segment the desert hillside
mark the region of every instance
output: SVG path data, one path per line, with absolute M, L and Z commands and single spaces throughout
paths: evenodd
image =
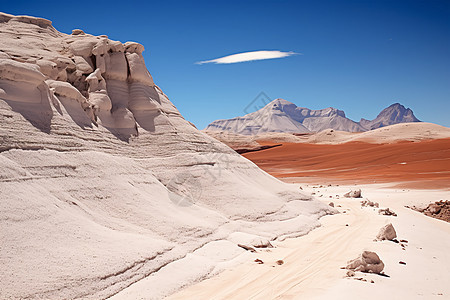
M 238 243 L 249 245 L 266 243 L 271 239 L 302 235 L 319 225 L 318 218 L 335 210 L 269 175 L 225 145 L 199 131 L 186 121 L 153 80 L 146 67 L 142 54 L 144 47 L 138 43 L 113 41 L 106 36 L 94 36 L 77 29 L 70 34 L 59 33 L 48 20 L 25 16 L 14 16 L 1 13 L 0 18 L 0 209 L 1 244 L 0 249 L 0 299 L 38 298 L 43 299 L 103 299 L 115 294 L 149 275 L 153 281 L 148 286 L 153 292 L 145 298 L 160 299 L 185 285 L 206 277 L 247 252 Z M 167 275 L 167 268 L 175 268 L 177 276 Z

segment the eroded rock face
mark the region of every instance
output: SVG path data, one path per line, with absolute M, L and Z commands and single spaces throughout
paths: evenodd
M 301 235 L 318 226 L 317 218 L 333 211 L 330 207 L 303 194 L 294 186 L 287 185 L 270 176 L 226 146 L 200 132 L 184 119 L 168 98 L 153 82 L 142 57 L 143 46 L 136 43 L 123 43 L 76 30 L 70 35 L 58 32 L 47 19 L 0 14 L 0 154 L 0 226 L 1 236 L 0 259 L 0 298 L 13 299 L 33 298 L 48 299 L 105 299 L 152 273 L 155 279 L 151 297 L 161 299 L 178 288 L 206 275 L 220 262 L 215 255 L 228 245 L 223 254 L 227 259 L 244 251 L 230 241 L 211 248 L 213 241 L 226 241 L 234 232 L 243 232 L 263 246 L 275 238 Z M 198 269 L 184 269 L 179 272 L 187 277 L 177 276 L 159 281 L 158 272 L 164 266 L 183 258 L 195 258 Z M 186 255 L 197 250 L 196 255 Z
M 348 262 L 346 268 L 346 269 L 354 271 L 358 271 L 370 273 L 375 273 L 380 274 L 384 268 L 384 264 L 379 257 L 375 252 L 368 251 L 364 251 L 360 256 L 355 259 Z
M 397 236 L 396 232 L 392 224 L 390 223 L 388 224 L 387 224 L 381 228 L 376 238 L 376 239 L 380 241 L 383 240 L 392 240 L 396 238 Z
M 133 135 L 137 135 L 137 122 L 143 123 L 141 127 L 153 128 L 147 119 L 155 119 L 159 122 L 168 125 L 170 123 L 164 113 L 157 89 L 150 74 L 147 69 L 142 54 L 144 47 L 138 43 L 130 42 L 123 44 L 117 41 L 113 41 L 104 36 L 94 36 L 87 34 L 80 30 L 74 30 L 72 35 L 65 35 L 58 32 L 49 23 L 35 18 L 34 22 L 45 28 L 45 33 L 52 36 L 54 41 L 41 39 L 37 54 L 32 55 L 29 49 L 34 47 L 21 48 L 19 43 L 1 46 L 3 55 L 8 57 L 0 61 L 1 68 L 0 79 L 0 95 L 13 101 L 24 101 L 24 99 L 40 99 L 32 94 L 43 92 L 51 93 L 51 97 L 63 97 L 68 101 L 72 100 L 78 102 L 94 125 L 100 124 L 126 139 Z M 25 27 L 24 23 L 14 16 L 9 16 L 4 14 L 2 26 L 10 28 Z M 15 95 L 17 90 L 21 90 L 21 95 Z M 67 92 L 72 86 L 73 92 Z M 64 88 L 65 94 L 60 93 Z M 5 32 L 3 35 L 12 35 Z M 35 44 L 37 38 L 33 38 Z

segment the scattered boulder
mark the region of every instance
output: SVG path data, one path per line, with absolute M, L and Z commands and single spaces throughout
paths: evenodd
M 379 257 L 375 252 L 368 251 L 364 251 L 361 255 L 355 259 L 348 262 L 346 268 L 346 269 L 354 271 L 359 271 L 363 272 L 380 274 L 384 268 L 384 264 Z
M 361 189 L 356 189 L 358 190 L 352 190 L 345 194 L 344 193 L 344 197 L 349 198 L 359 198 L 363 197 L 361 195 Z
M 396 238 L 397 236 L 396 232 L 392 224 L 390 223 L 381 228 L 376 238 L 376 240 L 380 241 L 385 240 L 392 240 Z
M 417 211 L 423 213 L 428 216 L 443 220 L 447 222 L 450 222 L 450 201 L 448 200 L 442 200 L 430 204 L 426 207 L 406 206 L 406 207 Z
M 331 203 L 330 201 L 329 206 L 334 207 L 334 203 L 332 201 Z
M 284 263 L 284 261 L 282 260 L 278 260 L 275 262 L 279 265 L 283 265 Z
M 374 207 L 379 208 L 379 203 L 370 201 L 371 200 L 366 199 L 366 200 L 361 201 L 361 207 Z
M 259 264 L 264 264 L 264 262 L 263 261 L 259 259 L 256 259 L 253 261 Z
M 399 260 L 399 264 L 406 265 L 406 262 L 400 261 Z
M 441 201 L 429 204 L 428 206 L 423 212 L 425 215 L 440 219 L 445 221 L 450 222 L 450 201 L 448 200 L 445 201 L 441 200 Z
M 355 272 L 351 270 L 348 270 L 346 274 L 348 278 L 349 277 L 354 277 L 355 276 Z
M 393 211 L 388 208 L 384 209 L 379 209 L 378 213 L 381 215 L 393 216 L 397 216 L 397 214 Z

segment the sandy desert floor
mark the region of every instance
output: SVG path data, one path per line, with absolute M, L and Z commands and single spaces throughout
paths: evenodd
M 265 150 L 243 154 L 266 171 L 284 181 L 298 185 L 306 192 L 317 197 L 326 203 L 333 202 L 341 213 L 321 218 L 321 227 L 302 237 L 273 242 L 274 248 L 257 250 L 247 261 L 216 276 L 189 287 L 173 295 L 168 299 L 378 299 L 382 297 L 389 299 L 441 299 L 450 298 L 450 287 L 448 283 L 450 271 L 450 223 L 428 217 L 404 206 L 424 207 L 432 202 L 450 199 L 450 138 L 415 142 L 404 142 L 389 144 L 372 144 L 357 142 L 334 145 L 302 144 L 285 143 L 281 146 Z M 355 277 L 346 278 L 346 270 L 340 269 L 350 260 L 358 256 L 364 250 L 376 251 L 385 264 L 384 272 L 388 277 L 357 272 Z M 406 240 L 404 250 L 400 244 L 390 241 L 374 242 L 377 232 L 387 223 L 392 223 L 397 232 L 398 240 Z M 376 208 L 361 207 L 360 201 L 365 199 L 378 202 L 381 208 L 388 207 L 398 213 L 397 217 L 379 215 Z M 342 197 L 344 193 L 357 188 L 362 189 L 363 199 Z M 260 259 L 264 264 L 255 263 L 254 259 Z M 284 262 L 280 265 L 276 262 L 280 260 Z
M 450 192 L 443 190 L 418 190 L 393 188 L 391 184 L 374 184 L 354 186 L 316 186 L 301 184 L 303 190 L 320 196 L 326 202 L 333 201 L 341 214 L 323 217 L 321 227 L 302 237 L 274 243 L 276 248 L 258 250 L 247 262 L 172 295 L 169 299 L 378 299 L 382 297 L 389 299 L 428 299 L 433 298 L 442 299 L 450 297 L 450 287 L 447 282 L 450 272 L 450 223 L 427 217 L 403 206 L 408 205 L 421 205 L 450 197 Z M 376 251 L 385 264 L 384 273 L 390 277 L 357 272 L 355 277 L 345 278 L 346 270 L 339 269 L 364 250 Z M 362 189 L 364 199 L 379 202 L 380 207 L 389 207 L 397 213 L 397 217 L 377 215 L 378 209 L 361 207 L 359 198 L 341 198 L 346 191 L 357 187 Z M 392 223 L 397 232 L 398 239 L 408 240 L 404 251 L 399 244 L 390 241 L 375 242 L 374 239 L 380 228 L 387 223 Z M 257 264 L 253 259 L 261 259 L 265 264 Z M 290 181 L 300 182 L 303 178 L 291 178 Z M 284 261 L 282 265 L 277 264 L 278 259 Z M 367 281 L 355 280 L 361 277 Z M 400 260 L 407 265 L 400 264 Z

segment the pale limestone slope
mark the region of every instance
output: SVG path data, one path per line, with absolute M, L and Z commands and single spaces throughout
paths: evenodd
M 49 20 L 0 14 L 0 212 L 0 298 L 91 299 L 105 298 L 151 274 L 158 284 L 158 292 L 146 294 L 146 299 L 159 298 L 209 274 L 220 262 L 208 248 L 212 241 L 223 241 L 222 249 L 230 260 L 244 251 L 227 239 L 233 232 L 244 232 L 249 241 L 258 235 L 265 239 L 304 234 L 318 225 L 317 218 L 331 211 L 326 206 L 273 178 L 223 144 L 200 132 L 184 119 L 162 91 L 154 83 L 144 64 L 142 45 L 109 40 L 106 36 L 92 36 L 77 30 L 70 36 L 53 29 Z M 196 249 L 207 249 L 188 255 L 195 258 L 200 267 L 193 269 L 188 263 L 181 273 L 193 271 L 187 276 L 178 275 L 176 283 L 159 272 Z

